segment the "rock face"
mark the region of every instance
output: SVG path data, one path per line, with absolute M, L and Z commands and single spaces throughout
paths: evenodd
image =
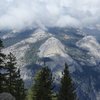
M 57 39 L 53 37 L 50 38 L 43 44 L 41 46 L 39 50 L 40 50 L 39 55 L 41 57 L 46 57 L 55 56 L 57 54 L 62 55 L 60 56 L 65 57 L 66 56 L 65 49 L 65 48 L 61 42 Z
M 26 84 L 26 85 L 30 86 L 32 85 L 28 84 L 32 82 L 32 78 L 37 70 L 41 69 L 42 67 L 43 62 L 39 62 L 42 58 L 46 58 L 47 61 L 46 64 L 52 71 L 55 78 L 55 82 L 58 84 L 55 86 L 59 86 L 60 78 L 63 75 L 61 74 L 64 67 L 65 61 L 69 66 L 69 70 L 76 85 L 76 90 L 79 97 L 79 100 L 99 100 L 100 90 L 100 45 L 98 41 L 92 36 L 84 34 L 80 31 L 76 31 L 75 29 L 67 29 L 67 32 L 65 29 L 59 30 L 61 29 L 52 29 L 51 31 L 39 30 L 41 29 L 33 31 L 31 32 L 29 36 L 20 40 L 21 41 L 18 40 L 15 44 L 15 41 L 12 46 L 11 43 L 8 47 L 3 50 L 6 53 L 11 52 L 16 56 L 17 60 L 17 67 L 20 67 L 21 69 L 21 75 L 24 80 Z M 21 33 L 22 37 L 24 36 L 23 32 L 22 34 Z M 16 39 L 20 39 L 17 36 Z M 7 38 L 9 42 L 10 39 Z M 5 42 L 7 41 L 5 40 L 4 40 Z
M 46 42 L 42 44 L 39 49 L 40 52 L 38 54 L 40 58 L 44 57 L 48 57 L 48 58 L 52 59 L 52 61 L 48 63 L 47 62 L 48 66 L 52 69 L 52 71 L 58 75 L 61 75 L 62 71 L 64 67 L 60 67 L 63 66 L 64 66 L 65 61 L 68 65 L 71 65 L 69 68 L 70 72 L 72 73 L 76 70 L 75 66 L 72 65 L 76 65 L 78 66 L 76 62 L 68 55 L 65 49 L 65 47 L 61 42 L 61 41 L 54 37 L 50 37 L 49 39 L 45 41 Z M 80 68 L 77 68 L 77 70 L 80 70 Z
M 9 93 L 1 93 L 0 96 L 0 100 L 15 100 L 15 98 Z
M 13 53 L 15 56 L 17 60 L 17 66 L 19 67 L 23 67 L 27 65 L 24 58 L 25 58 L 25 55 L 30 48 L 30 46 L 28 45 L 36 43 L 38 41 L 40 41 L 51 36 L 51 34 L 45 32 L 45 31 L 39 29 L 37 30 L 27 38 L 23 40 L 22 40 L 19 42 L 13 45 L 8 47 L 9 48 L 4 49 L 3 52 L 7 54 L 9 53 L 9 51 Z
M 83 39 L 77 42 L 77 46 L 78 46 L 83 49 L 88 51 L 88 54 L 93 55 L 95 57 L 100 59 L 100 45 L 97 41 L 93 36 L 85 36 Z
M 96 39 L 97 38 L 95 38 L 92 36 L 85 36 L 85 37 L 78 41 L 76 44 L 80 49 L 87 51 L 86 55 L 87 54 L 89 57 L 90 55 L 90 59 L 86 60 L 89 62 L 87 63 L 91 63 L 91 65 L 96 65 L 98 61 L 99 64 L 100 60 L 100 45 Z

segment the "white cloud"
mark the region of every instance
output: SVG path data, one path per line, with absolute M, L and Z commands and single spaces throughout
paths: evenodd
M 0 29 L 19 29 L 35 27 L 43 27 L 41 28 L 49 27 L 55 27 L 53 26 L 61 27 L 70 26 L 74 26 L 74 27 L 82 25 L 83 26 L 90 25 L 88 24 L 100 23 L 100 1 L 98 0 L 62 0 L 0 0 Z

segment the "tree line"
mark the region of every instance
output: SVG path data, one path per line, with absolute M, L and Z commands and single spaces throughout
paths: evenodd
M 38 71 L 35 77 L 34 82 L 30 91 L 28 92 L 31 94 L 28 94 L 26 100 L 78 100 L 77 97 L 74 85 L 69 72 L 68 70 L 68 66 L 65 62 L 65 67 L 63 72 L 62 73 L 61 83 L 59 89 L 58 93 L 55 94 L 54 92 L 54 88 L 55 88 L 53 83 L 54 79 L 52 75 L 52 71 L 47 67 L 43 67 L 40 71 Z
M 68 70 L 68 66 L 69 65 L 65 64 L 65 67 L 62 73 L 62 76 L 59 88 L 59 90 L 56 94 L 54 91 L 55 86 L 54 85 L 54 78 L 53 78 L 51 69 L 47 66 L 42 67 L 42 69 L 38 71 L 34 77 L 34 81 L 32 86 L 30 90 L 25 89 L 24 82 L 21 77 L 20 73 L 20 69 L 16 67 L 16 59 L 12 53 L 10 53 L 7 55 L 6 55 L 1 51 L 3 47 L 2 41 L 0 39 L 0 93 L 7 92 L 12 94 L 16 99 L 17 100 L 77 100 L 77 98 L 75 88 L 73 82 L 73 81 Z

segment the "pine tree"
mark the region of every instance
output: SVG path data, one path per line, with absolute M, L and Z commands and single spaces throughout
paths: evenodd
M 6 76 L 4 72 L 5 72 L 5 64 L 4 59 L 5 61 L 5 56 L 1 51 L 2 47 L 3 49 L 3 44 L 1 40 L 0 41 L 0 93 L 4 92 L 6 89 L 5 90 L 6 86 L 5 84 L 6 84 L 5 80 L 5 76 Z
M 16 66 L 16 59 L 12 53 L 11 53 L 7 56 L 1 52 L 1 50 L 3 46 L 1 39 L 0 41 L 0 93 L 5 92 L 11 93 L 12 95 L 16 97 L 16 100 L 24 100 L 25 96 L 24 82 L 23 81 L 21 78 L 20 74 L 20 70 L 16 68 L 15 64 Z
M 16 62 L 14 55 L 11 53 L 7 56 L 7 62 L 6 66 L 7 72 L 7 78 L 8 88 L 7 88 L 9 93 L 11 93 L 13 95 L 15 92 L 15 85 L 17 74 L 16 72 L 17 70 L 16 66 L 15 68 Z
M 17 77 L 15 84 L 16 82 L 16 88 L 15 86 L 16 94 L 15 92 L 16 96 L 16 100 L 24 100 L 26 95 L 25 94 L 26 89 L 24 87 L 24 83 L 22 79 L 21 78 L 20 74 L 20 70 L 19 68 L 17 72 L 17 76 L 16 79 Z
M 7 87 L 8 92 L 12 94 L 14 97 L 15 95 L 16 100 L 24 100 L 25 94 L 24 83 L 20 76 L 20 70 L 16 68 L 15 64 L 16 66 L 16 59 L 12 53 L 10 53 L 7 58 L 7 60 L 8 60 L 6 65 L 7 73 L 7 77 L 8 89 Z
M 47 67 L 42 68 L 39 72 L 38 72 L 34 81 L 34 83 L 32 89 L 32 99 L 35 100 L 52 100 L 52 94 L 53 84 L 53 80 L 51 70 Z
M 58 96 L 58 100 L 76 100 L 75 88 L 74 87 L 73 82 L 69 73 L 68 69 L 68 65 L 66 64 L 65 63 L 65 68 L 63 72 L 63 75 L 61 81 L 61 85 Z

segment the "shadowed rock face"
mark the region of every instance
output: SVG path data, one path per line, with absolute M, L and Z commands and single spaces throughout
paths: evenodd
M 1 93 L 0 96 L 0 100 L 15 100 L 15 98 L 9 93 Z

